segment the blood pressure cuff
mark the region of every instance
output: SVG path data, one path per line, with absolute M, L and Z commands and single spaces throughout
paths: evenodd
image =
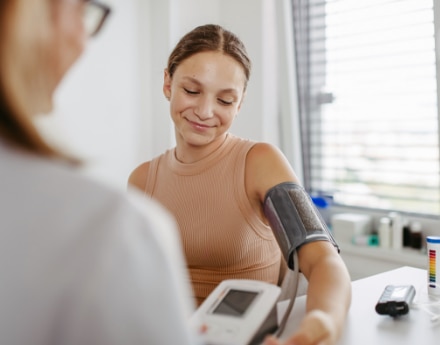
M 264 205 L 264 211 L 289 268 L 294 270 L 293 253 L 304 244 L 316 241 L 328 241 L 332 243 L 339 252 L 339 247 L 309 196 L 302 186 L 292 182 L 286 182 L 277 185 L 270 189 L 265 196 Z

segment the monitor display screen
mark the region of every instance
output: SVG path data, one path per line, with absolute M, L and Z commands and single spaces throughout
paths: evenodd
M 222 300 L 213 311 L 213 314 L 219 314 L 231 316 L 235 316 L 239 317 L 243 315 L 251 304 L 258 294 L 258 292 L 247 291 L 232 289 L 228 291 L 228 292 Z

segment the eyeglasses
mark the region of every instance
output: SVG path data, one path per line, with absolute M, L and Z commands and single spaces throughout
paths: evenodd
M 99 2 L 94 0 L 86 1 L 84 12 L 84 23 L 87 34 L 91 37 L 96 35 L 100 30 L 108 17 L 111 11 L 110 7 Z

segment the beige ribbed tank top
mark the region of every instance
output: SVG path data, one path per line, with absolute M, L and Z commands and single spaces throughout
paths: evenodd
M 175 149 L 171 149 L 151 161 L 145 192 L 165 206 L 175 217 L 178 223 L 195 296 L 199 305 L 222 280 L 239 278 L 261 280 L 275 284 L 279 283 L 281 256 L 279 248 L 270 228 L 263 223 L 252 208 L 245 191 L 245 161 L 247 153 L 255 143 L 229 134 L 224 143 L 214 152 L 204 159 L 193 164 L 184 164 L 175 159 Z

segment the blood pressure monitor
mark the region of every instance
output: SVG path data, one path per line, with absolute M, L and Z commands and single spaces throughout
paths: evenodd
M 226 280 L 220 283 L 200 306 L 196 311 L 191 318 L 191 323 L 195 326 L 199 328 L 203 326 L 207 329 L 203 334 L 203 339 L 207 345 L 246 345 L 260 343 L 266 334 L 274 332 L 278 327 L 276 305 L 281 292 L 281 288 L 275 285 L 264 282 L 252 280 L 239 279 L 237 280 Z

